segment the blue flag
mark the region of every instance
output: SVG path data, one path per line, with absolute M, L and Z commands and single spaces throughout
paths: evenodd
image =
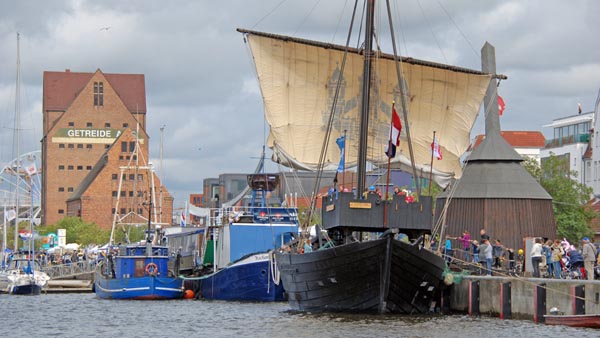
M 336 143 L 340 149 L 341 156 L 340 154 L 340 160 L 339 165 L 337 170 L 338 172 L 342 172 L 344 171 L 344 167 L 345 145 L 345 136 L 341 136 L 336 139 Z

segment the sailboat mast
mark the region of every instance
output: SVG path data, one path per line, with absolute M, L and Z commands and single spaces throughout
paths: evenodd
M 368 134 L 370 91 L 371 81 L 371 65 L 373 52 L 372 48 L 374 25 L 374 7 L 375 0 L 368 0 L 367 2 L 364 50 L 364 66 L 363 75 L 362 98 L 360 121 L 358 165 L 357 172 L 357 191 L 360 196 L 364 190 L 366 183 L 366 168 L 367 146 Z
M 17 48 L 16 71 L 15 107 L 15 119 L 14 124 L 15 128 L 13 141 L 16 152 L 16 164 L 15 173 L 16 177 L 15 198 L 15 215 L 16 213 L 15 221 L 14 244 L 14 251 L 18 252 L 18 236 L 19 214 L 19 190 L 21 182 L 21 170 L 20 145 L 20 103 L 20 83 L 21 79 L 20 68 L 20 33 L 17 32 Z

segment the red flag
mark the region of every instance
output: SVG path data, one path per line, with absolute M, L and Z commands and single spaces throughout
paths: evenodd
M 502 97 L 498 95 L 498 104 L 499 116 L 502 116 L 504 111 L 506 107 L 505 103 Z
M 400 141 L 400 137 L 402 126 L 399 116 L 396 111 L 395 107 L 393 107 L 392 118 L 390 133 L 390 138 L 388 143 L 388 147 L 386 148 L 385 153 L 389 158 L 395 157 L 396 151 L 396 147 L 399 146 Z
M 435 137 L 434 140 L 431 145 L 433 156 L 440 160 L 442 159 L 442 155 L 440 146 L 438 141 Z

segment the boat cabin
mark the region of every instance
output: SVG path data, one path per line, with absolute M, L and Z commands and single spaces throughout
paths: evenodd
M 394 195 L 391 200 L 382 200 L 378 194 L 368 194 L 362 199 L 357 199 L 352 192 L 340 192 L 323 197 L 322 218 L 323 228 L 328 230 L 340 227 L 348 228 L 352 231 L 381 232 L 391 229 L 398 229 L 403 232 L 410 233 L 423 233 L 431 231 L 433 219 L 432 210 L 432 198 L 428 196 L 420 196 L 416 202 L 408 203 L 403 196 Z

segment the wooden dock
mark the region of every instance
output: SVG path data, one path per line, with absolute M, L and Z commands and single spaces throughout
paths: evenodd
M 49 280 L 48 287 L 45 292 L 48 293 L 89 293 L 93 292 L 93 281 L 89 280 Z

